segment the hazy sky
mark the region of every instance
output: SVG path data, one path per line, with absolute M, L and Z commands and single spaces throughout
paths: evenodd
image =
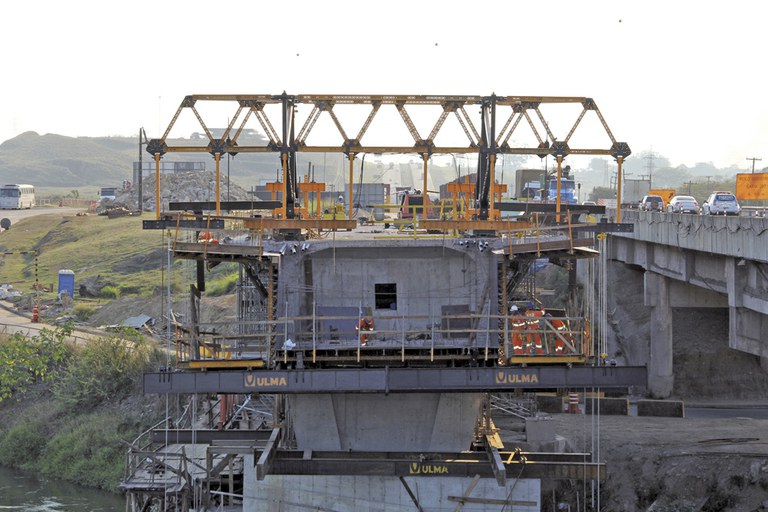
M 149 1 L 29 0 L 3 3 L 0 41 L 4 71 L 0 88 L 0 142 L 27 131 L 75 136 L 134 135 L 142 125 L 151 139 L 165 129 L 183 97 L 188 94 L 265 94 L 294 93 L 533 95 L 586 96 L 594 98 L 617 140 L 628 142 L 635 154 L 650 149 L 670 159 L 673 165 L 711 162 L 718 166 L 751 166 L 746 157 L 763 157 L 768 165 L 768 107 L 762 74 L 768 4 L 756 1 L 498 1 L 370 2 L 326 0 L 280 2 Z

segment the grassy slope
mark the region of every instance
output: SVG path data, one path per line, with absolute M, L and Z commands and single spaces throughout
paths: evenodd
M 104 216 L 64 216 L 54 213 L 24 219 L 0 235 L 0 251 L 9 252 L 0 261 L 0 282 L 12 284 L 17 289 L 23 292 L 31 290 L 35 280 L 35 259 L 33 254 L 19 254 L 24 251 L 38 250 L 38 281 L 45 286 L 58 283 L 58 270 L 67 269 L 75 271 L 75 284 L 88 277 L 99 276 L 104 280 L 139 293 L 150 293 L 161 281 L 161 267 L 165 244 L 162 231 L 142 231 L 141 218 L 133 217 L 110 219 Z

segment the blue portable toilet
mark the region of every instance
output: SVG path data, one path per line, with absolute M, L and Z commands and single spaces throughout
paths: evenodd
M 57 292 L 60 299 L 61 293 L 66 290 L 70 298 L 74 298 L 74 272 L 71 270 L 60 270 L 58 273 L 58 290 Z

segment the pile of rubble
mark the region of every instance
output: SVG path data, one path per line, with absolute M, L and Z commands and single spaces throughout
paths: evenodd
M 216 182 L 214 173 L 206 171 L 190 171 L 188 172 L 162 173 L 160 180 L 160 186 L 162 210 L 167 212 L 169 202 L 184 202 L 215 201 L 216 195 Z M 118 191 L 114 201 L 104 201 L 99 210 L 101 212 L 110 209 L 122 208 L 127 212 L 138 210 L 138 187 L 134 184 L 130 189 Z M 221 176 L 221 180 L 219 185 L 221 200 L 251 200 L 251 194 L 240 186 L 228 180 L 226 176 Z M 156 211 L 156 181 L 154 175 L 144 178 L 142 186 L 142 211 Z

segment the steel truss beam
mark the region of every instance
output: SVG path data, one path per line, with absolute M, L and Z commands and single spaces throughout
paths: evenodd
M 600 366 L 548 367 L 473 368 L 367 368 L 345 369 L 312 369 L 273 371 L 265 370 L 243 371 L 171 372 L 148 373 L 144 375 L 144 392 L 162 394 L 221 393 L 270 393 L 293 394 L 328 393 L 467 392 L 499 392 L 519 389 L 591 388 L 621 388 L 647 385 L 647 367 Z
M 424 188 L 427 182 L 426 162 L 431 154 L 478 153 L 478 165 L 475 195 L 479 220 L 487 220 L 494 210 L 495 163 L 497 154 L 525 154 L 543 157 L 550 154 L 558 159 L 558 192 L 563 158 L 571 154 L 614 156 L 620 164 L 631 152 L 627 143 L 617 142 L 593 99 L 584 97 L 476 96 L 392 95 L 289 95 L 284 92 L 278 95 L 191 95 L 184 98 L 162 137 L 148 141 L 147 151 L 155 157 L 158 177 L 160 156 L 168 152 L 207 152 L 215 156 L 217 172 L 216 213 L 220 212 L 219 177 L 219 162 L 223 154 L 235 155 L 242 152 L 280 152 L 283 178 L 283 202 L 279 217 L 292 220 L 297 214 L 299 192 L 296 171 L 296 152 L 343 152 L 349 157 L 351 174 L 352 161 L 358 153 L 419 153 L 425 161 Z M 369 146 L 361 140 L 384 105 L 393 105 L 414 141 L 413 146 L 391 145 Z M 190 109 L 208 139 L 207 146 L 168 146 L 169 134 L 184 109 Z M 595 113 L 602 125 L 610 145 L 602 148 L 571 148 L 571 139 L 586 114 L 591 111 Z M 544 104 L 570 104 L 581 103 L 582 109 L 563 139 L 558 139 L 539 107 Z M 201 102 L 230 102 L 236 107 L 221 138 L 214 138 L 196 105 Z M 322 113 L 328 113 L 342 140 L 331 146 L 309 145 L 306 141 Z M 351 127 L 346 127 L 333 108 L 339 105 L 368 105 L 371 110 L 354 139 L 347 134 L 355 133 Z M 450 112 L 455 115 L 468 140 L 467 146 L 439 146 L 436 140 Z M 422 135 L 408 112 L 408 106 L 434 105 L 441 108 L 428 135 Z M 251 114 L 257 119 L 267 136 L 268 144 L 256 146 L 240 145 L 238 140 Z M 512 135 L 525 136 L 516 130 L 524 118 L 535 138 L 518 147 L 510 147 L 509 142 Z M 264 108 L 274 104 L 281 112 L 281 138 Z M 296 111 L 301 105 L 311 105 L 311 112 L 296 136 Z M 465 106 L 480 106 L 480 132 L 465 111 Z M 497 130 L 496 120 L 505 110 L 510 113 L 501 130 Z M 155 193 L 159 204 L 159 178 Z M 560 202 L 558 193 L 557 208 L 559 214 Z M 239 127 L 230 138 L 238 121 Z M 352 211 L 352 200 L 350 196 L 350 216 Z M 353 179 L 350 174 L 350 192 Z
M 626 158 L 631 152 L 627 144 L 616 140 L 593 99 L 584 97 L 526 96 L 402 95 L 314 95 L 310 94 L 290 95 L 284 93 L 279 95 L 260 94 L 250 95 L 190 95 L 184 98 L 161 138 L 150 140 L 147 151 L 152 154 L 164 154 L 168 152 L 202 152 L 235 154 L 249 152 L 278 152 L 287 156 L 295 151 L 313 152 L 376 153 L 386 152 L 435 154 L 492 152 L 497 153 L 564 156 L 571 154 L 607 155 Z M 390 105 L 398 111 L 404 126 L 414 139 L 414 146 L 386 145 L 368 146 L 362 140 L 368 128 L 384 105 Z M 209 140 L 207 145 L 169 145 L 169 136 L 180 115 L 186 109 L 191 110 Z M 606 147 L 590 148 L 570 147 L 569 142 L 588 112 L 594 112 L 603 127 L 609 143 Z M 222 139 L 215 139 L 196 106 L 198 102 L 231 103 L 234 107 Z M 573 122 L 564 138 L 558 139 L 541 110 L 541 105 L 563 105 L 581 104 L 582 110 Z M 336 127 L 341 139 L 337 145 L 325 146 L 307 144 L 307 140 L 319 117 L 326 112 Z M 435 141 L 444 125 L 444 121 L 451 113 L 455 115 L 467 138 L 467 146 L 438 146 Z M 408 113 L 408 106 L 435 105 L 442 109 L 431 124 L 431 131 L 426 135 L 421 134 Z M 369 105 L 371 110 L 363 125 L 357 131 L 333 110 L 337 105 Z M 238 140 L 251 115 L 257 119 L 268 139 L 268 144 L 260 146 L 239 145 Z M 296 108 L 304 105 L 310 106 L 310 113 L 297 136 L 293 135 Z M 466 106 L 481 106 L 483 111 L 480 123 L 486 130 L 485 137 L 465 111 Z M 525 137 L 518 129 L 521 124 L 528 124 L 534 137 L 520 146 L 509 146 L 512 136 Z M 281 110 L 281 123 L 272 122 L 264 108 L 272 104 Z M 508 116 L 500 131 L 496 126 L 496 114 Z M 274 129 L 275 124 L 281 126 L 281 131 Z

